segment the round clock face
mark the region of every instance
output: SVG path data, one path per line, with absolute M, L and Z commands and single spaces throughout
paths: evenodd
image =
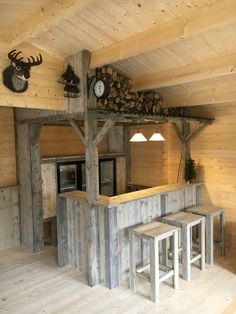
M 109 91 L 109 86 L 106 81 L 100 80 L 99 80 L 94 84 L 94 88 L 93 88 L 95 96 L 98 98 L 100 98 L 104 97 L 104 98 L 108 95 Z

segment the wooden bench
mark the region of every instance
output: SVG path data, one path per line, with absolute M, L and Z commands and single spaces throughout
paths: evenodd
M 191 264 L 200 259 L 200 267 L 203 271 L 205 267 L 205 217 L 194 214 L 182 212 L 171 214 L 164 217 L 162 217 L 161 221 L 166 223 L 181 228 L 181 243 L 183 259 L 183 278 L 187 281 L 191 281 Z M 196 226 L 200 228 L 200 235 L 201 233 L 199 251 L 194 256 L 192 248 L 192 227 Z
M 202 215 L 206 217 L 206 262 L 211 265 L 213 264 L 214 260 L 214 219 L 216 216 L 220 216 L 221 228 L 221 255 L 224 256 L 225 254 L 224 238 L 225 218 L 224 210 L 223 208 L 211 205 L 202 205 L 200 206 L 194 206 L 186 209 L 186 211 L 197 214 Z
M 136 273 L 142 273 L 150 266 L 150 274 L 151 296 L 151 300 L 155 303 L 159 301 L 159 287 L 160 283 L 169 278 L 173 276 L 173 286 L 176 290 L 178 288 L 179 276 L 178 251 L 178 228 L 171 226 L 158 222 L 153 222 L 129 229 L 130 260 L 130 287 L 134 292 L 136 288 Z M 162 270 L 164 274 L 160 275 L 161 266 L 159 262 L 159 243 L 160 241 L 170 237 L 173 241 L 173 255 L 172 268 L 168 267 L 167 265 L 163 265 Z M 136 249 L 135 245 L 136 241 L 136 238 L 148 240 L 150 244 L 150 265 L 144 265 L 140 268 L 136 269 Z

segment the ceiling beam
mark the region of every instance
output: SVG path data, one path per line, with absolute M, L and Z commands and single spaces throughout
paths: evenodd
M 57 25 L 60 21 L 65 19 L 76 14 L 80 10 L 96 0 L 54 0 L 49 2 L 49 4 L 43 7 L 29 18 L 19 25 L 15 25 L 15 32 L 13 32 L 11 40 L 11 46 L 14 47 L 24 42 L 30 41 L 32 39 L 37 37 L 42 32 L 49 30 L 51 26 Z
M 198 62 L 184 66 L 165 71 L 153 73 L 145 75 L 138 77 L 133 80 L 133 84 L 132 91 L 137 91 L 153 89 L 171 86 L 212 78 L 233 74 L 236 72 L 236 54 L 227 55 L 219 57 L 201 62 Z
M 195 92 L 191 92 L 177 93 L 174 95 L 168 96 L 170 95 L 163 95 L 164 103 L 163 107 L 186 107 L 203 105 L 212 104 L 226 103 L 231 102 L 236 102 L 236 89 L 234 90 L 229 90 L 221 88 L 214 87 L 206 90 L 202 90 Z
M 236 17 L 235 13 L 236 9 L 236 0 L 227 0 L 225 1 L 218 1 L 210 6 L 196 10 L 194 14 L 187 16 L 183 16 L 157 25 L 145 31 L 141 32 L 112 45 L 93 52 L 91 56 L 90 68 L 96 68 L 96 67 L 112 63 L 150 51 L 179 40 L 184 39 L 216 27 L 225 25 L 236 21 Z

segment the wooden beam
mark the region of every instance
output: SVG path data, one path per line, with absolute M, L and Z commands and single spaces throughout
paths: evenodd
M 228 0 L 224 1 L 218 1 L 210 6 L 196 10 L 194 14 L 188 16 L 184 16 L 159 24 L 154 27 L 125 39 L 119 42 L 99 50 L 92 53 L 90 64 L 90 68 L 96 68 L 96 67 L 112 63 L 152 50 L 171 43 L 175 41 L 184 39 L 216 27 L 222 26 L 234 22 L 236 19 L 236 2 L 233 0 Z
M 96 135 L 96 137 L 94 139 L 94 145 L 96 145 L 96 146 L 100 143 L 103 138 L 107 133 L 111 127 L 115 124 L 115 120 L 111 119 L 110 119 L 106 121 Z
M 185 92 L 181 94 L 179 93 L 174 95 L 168 96 L 170 95 L 163 96 L 164 100 L 164 106 L 162 107 L 183 107 L 196 106 L 210 104 L 217 104 L 222 103 L 235 102 L 236 100 L 236 90 L 230 91 L 225 90 L 217 88 L 214 88 L 216 87 L 205 90 L 201 90 L 197 92 L 188 92 L 190 93 Z
M 51 27 L 57 25 L 60 21 L 65 19 L 78 13 L 78 11 L 95 1 L 93 0 L 52 0 L 54 1 L 49 1 L 47 5 L 34 14 L 23 23 L 14 27 L 15 31 L 12 35 L 11 46 L 14 47 L 20 44 L 20 43 L 29 41 L 37 37 L 40 33 L 48 31 Z
M 85 143 L 85 136 L 83 131 L 79 125 L 76 121 L 72 119 L 72 120 L 69 121 L 71 125 L 74 129 L 77 134 L 78 134 L 80 138 L 84 145 Z
M 230 55 L 222 56 L 212 59 L 206 60 L 202 62 L 198 62 L 181 67 L 175 68 L 167 71 L 157 72 L 145 75 L 138 77 L 133 80 L 133 84 L 132 91 L 136 91 L 152 89 L 164 87 L 172 86 L 180 84 L 192 82 L 200 80 L 212 78 L 233 74 L 236 72 L 236 54 L 232 54 Z

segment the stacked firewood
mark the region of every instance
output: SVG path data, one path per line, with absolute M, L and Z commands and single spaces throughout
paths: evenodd
M 106 66 L 101 68 L 103 77 L 109 82 L 110 88 L 110 92 L 107 98 L 103 99 L 98 99 L 97 105 L 99 109 L 109 110 L 115 112 L 128 113 L 151 114 L 149 115 L 158 114 L 162 111 L 161 110 L 162 101 L 159 94 L 159 93 L 151 91 L 143 92 L 131 92 L 132 85 L 132 81 L 126 77 L 121 75 L 114 69 L 110 67 Z

